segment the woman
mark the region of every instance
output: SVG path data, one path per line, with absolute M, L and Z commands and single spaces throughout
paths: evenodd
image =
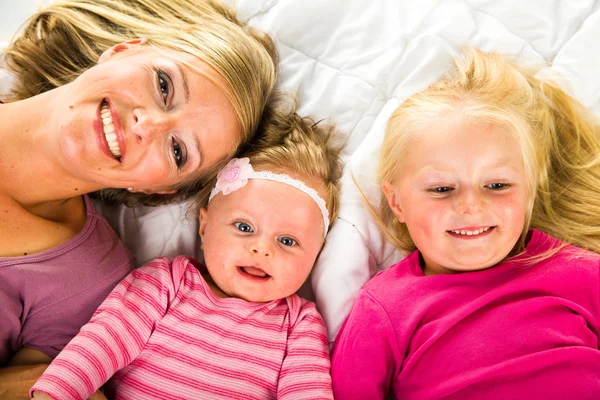
M 217 169 L 252 139 L 276 80 L 276 51 L 271 38 L 240 23 L 231 9 L 214 1 L 186 0 L 81 0 L 56 3 L 32 18 L 22 34 L 5 53 L 6 67 L 16 75 L 18 84 L 0 109 L 0 192 L 0 312 L 0 366 L 46 363 L 57 354 L 88 318 L 110 289 L 133 268 L 130 256 L 103 219 L 94 210 L 86 194 L 92 192 L 113 201 L 152 205 L 182 199 L 196 193 Z

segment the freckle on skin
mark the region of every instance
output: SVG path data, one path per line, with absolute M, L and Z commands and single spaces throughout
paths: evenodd
M 25 256 L 29 253 L 24 252 L 23 255 Z
M 69 109 L 73 109 L 74 107 L 75 106 L 71 105 L 70 104 Z

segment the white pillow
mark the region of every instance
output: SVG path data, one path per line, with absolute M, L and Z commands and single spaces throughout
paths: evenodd
M 362 0 L 236 0 L 239 15 L 252 25 L 271 33 L 277 42 L 281 57 L 279 87 L 296 91 L 300 101 L 300 113 L 320 119 L 330 117 L 349 138 L 344 158 L 348 166 L 343 177 L 340 217 L 332 229 L 312 275 L 312 287 L 332 341 L 346 316 L 359 288 L 377 271 L 390 265 L 402 257 L 380 234 L 351 178 L 352 171 L 372 204 L 377 204 L 379 193 L 376 182 L 376 162 L 387 119 L 395 107 L 408 96 L 427 87 L 451 67 L 452 60 L 465 45 L 473 45 L 485 51 L 496 51 L 525 60 L 553 62 L 553 66 L 541 73 L 554 75 L 563 74 L 566 88 L 600 116 L 600 2 L 592 0 L 554 0 L 508 0 L 504 1 L 472 0 L 439 1 L 385 0 L 370 2 Z M 134 255 L 139 264 L 158 255 L 186 254 L 200 256 L 196 221 L 185 220 L 186 206 L 173 205 L 150 210 L 133 210 L 122 207 L 103 210 Z M 0 90 L 5 79 L 0 75 Z

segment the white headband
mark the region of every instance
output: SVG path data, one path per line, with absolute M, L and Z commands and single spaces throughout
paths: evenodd
M 255 172 L 248 158 L 234 158 L 218 173 L 216 186 L 212 190 L 209 197 L 209 203 L 214 196 L 220 192 L 225 196 L 245 186 L 249 179 L 264 179 L 284 183 L 302 191 L 312 198 L 318 206 L 323 216 L 324 228 L 324 235 L 327 235 L 329 224 L 329 216 L 325 200 L 318 194 L 316 190 L 307 186 L 304 182 L 292 178 L 285 174 L 279 174 L 268 171 L 263 171 Z

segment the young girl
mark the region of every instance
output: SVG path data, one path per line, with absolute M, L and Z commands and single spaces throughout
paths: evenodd
M 416 250 L 405 259 L 374 277 L 361 291 L 333 347 L 332 374 L 335 399 L 382 399 L 390 396 L 399 399 L 600 399 L 600 175 L 600 128 L 593 115 L 559 89 L 504 61 L 499 55 L 469 50 L 462 61 L 457 61 L 456 73 L 407 100 L 392 114 L 381 151 L 380 176 L 385 197 L 380 223 L 393 229 L 389 236 L 401 250 Z
M 332 146 L 330 131 L 292 114 L 288 120 L 274 118 L 265 137 L 271 138 L 265 149 L 253 152 L 246 158 L 234 158 L 219 173 L 206 208 L 200 209 L 200 230 L 206 266 L 184 256 L 173 259 L 159 258 L 134 271 L 116 287 L 89 322 L 58 356 L 31 390 L 33 398 L 84 399 L 113 377 L 106 386 L 107 397 L 118 399 L 332 399 L 328 343 L 324 324 L 314 304 L 294 294 L 308 277 L 338 206 L 338 181 L 341 174 L 340 151 Z

